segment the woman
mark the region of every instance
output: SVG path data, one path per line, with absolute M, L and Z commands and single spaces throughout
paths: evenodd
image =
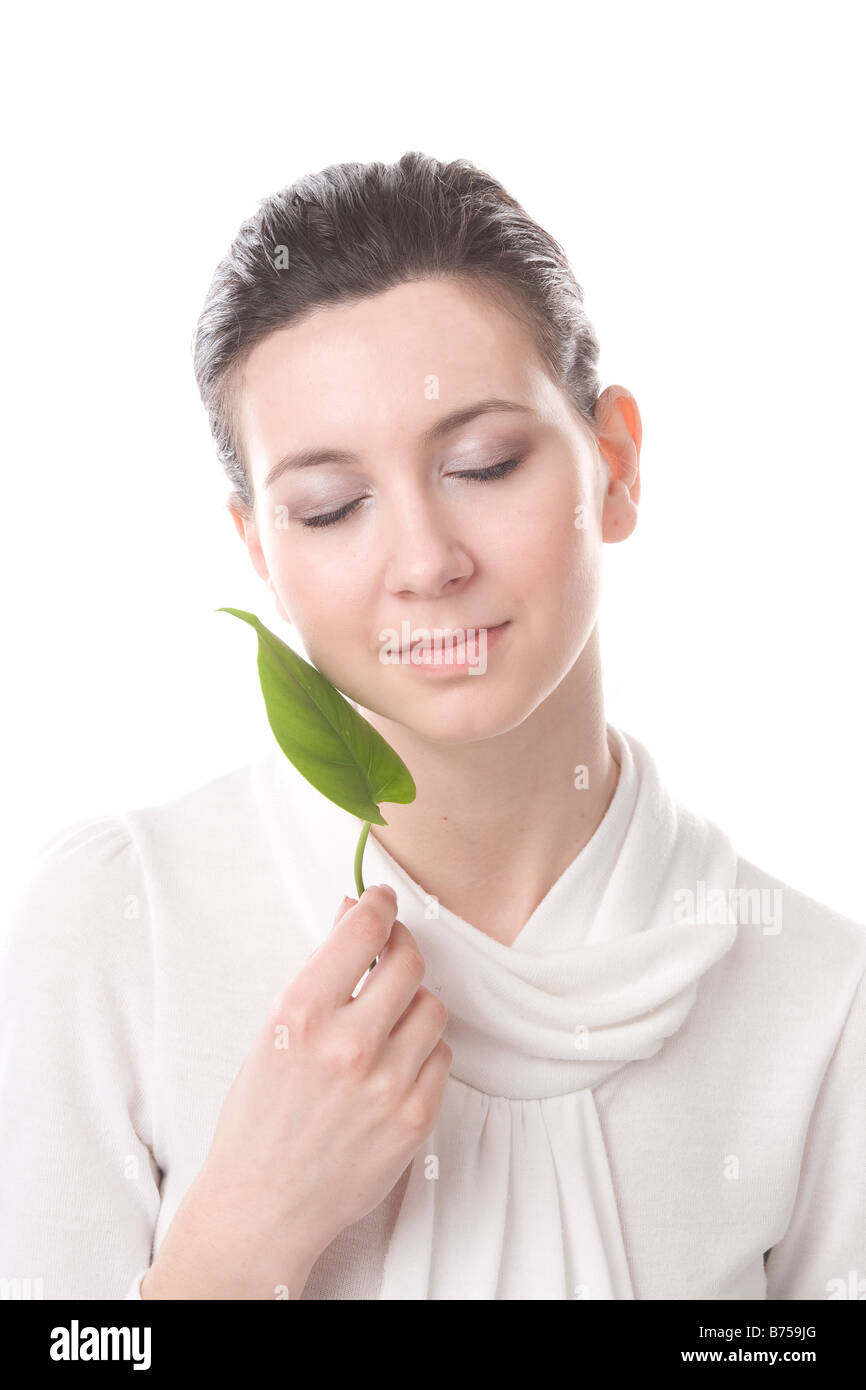
M 630 392 L 597 382 L 598 346 L 563 251 L 493 179 L 462 159 L 446 165 L 413 152 L 391 165 L 336 165 L 262 202 L 218 268 L 197 328 L 195 374 L 233 490 L 228 508 L 254 565 L 315 664 L 403 757 L 418 787 L 411 805 L 389 804 L 366 844 L 364 901 L 341 899 L 359 824 L 307 784 L 279 750 L 167 804 L 84 821 L 56 836 L 21 903 L 3 971 L 8 1003 L 3 1087 L 2 1273 L 43 1278 L 46 1297 L 392 1299 L 820 1299 L 846 1296 L 866 1271 L 862 1055 L 866 1036 L 866 931 L 740 859 L 720 829 L 672 800 L 648 751 L 605 719 L 598 630 L 602 545 L 631 535 L 640 497 L 641 416 Z

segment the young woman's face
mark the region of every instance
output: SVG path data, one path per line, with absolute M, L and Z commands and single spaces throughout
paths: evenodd
M 253 522 L 235 519 L 259 573 L 270 581 L 282 615 L 295 624 L 312 661 L 349 699 L 434 741 L 463 742 L 494 736 L 518 725 L 553 691 L 576 661 L 595 625 L 599 600 L 602 512 L 609 475 L 590 434 L 543 368 L 530 334 L 491 300 L 449 282 L 423 279 L 350 305 L 323 309 L 302 324 L 274 332 L 251 352 L 239 388 L 241 442 L 256 498 Z M 415 664 L 399 651 L 418 639 L 420 628 L 447 644 L 446 630 L 488 630 L 464 651 L 478 665 Z M 512 406 L 474 412 L 491 400 Z M 473 476 L 495 467 L 488 479 Z

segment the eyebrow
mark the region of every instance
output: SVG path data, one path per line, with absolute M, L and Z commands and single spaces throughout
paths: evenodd
M 494 412 L 517 412 L 532 415 L 537 414 L 530 407 L 502 398 L 490 398 L 461 408 L 446 415 L 419 436 L 419 444 L 423 446 L 436 442 L 483 414 Z M 266 476 L 264 488 L 269 489 L 284 472 L 325 464 L 361 463 L 361 458 L 356 452 L 326 448 L 309 448 L 287 454 L 276 463 Z

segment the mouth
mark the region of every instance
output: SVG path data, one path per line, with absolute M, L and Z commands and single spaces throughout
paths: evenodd
M 511 624 L 511 619 L 492 626 L 438 628 L 426 629 L 430 634 L 429 639 L 421 638 L 400 648 L 400 662 L 424 673 L 447 675 L 460 675 L 472 670 L 481 671 L 486 670 L 487 653 L 498 643 Z M 448 640 L 443 636 L 446 632 L 453 634 Z
M 415 627 L 412 631 L 422 631 L 429 634 L 429 638 L 415 640 L 403 643 L 399 649 L 401 656 L 408 656 L 425 643 L 432 651 L 437 645 L 444 651 L 451 649 L 457 650 L 462 643 L 464 647 L 477 646 L 484 632 L 489 640 L 492 635 L 501 631 L 509 624 L 510 619 L 493 626 L 479 625 L 475 626 L 443 625 L 425 628 L 421 626 Z M 446 640 L 444 633 L 452 634 Z

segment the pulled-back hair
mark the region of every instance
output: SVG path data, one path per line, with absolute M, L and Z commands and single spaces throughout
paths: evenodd
M 252 485 L 239 446 L 237 389 L 243 365 L 253 348 L 272 332 L 300 322 L 322 307 L 357 301 L 415 279 L 446 278 L 485 292 L 532 331 L 542 362 L 597 440 L 598 432 L 592 410 L 601 391 L 596 369 L 600 347 L 583 307 L 583 293 L 557 240 L 536 224 L 496 180 L 463 158 L 446 163 L 418 152 L 408 152 L 392 164 L 347 162 L 308 175 L 260 202 L 258 210 L 244 222 L 215 273 L 196 327 L 193 349 L 195 375 L 220 458 L 244 510 L 253 508 Z

